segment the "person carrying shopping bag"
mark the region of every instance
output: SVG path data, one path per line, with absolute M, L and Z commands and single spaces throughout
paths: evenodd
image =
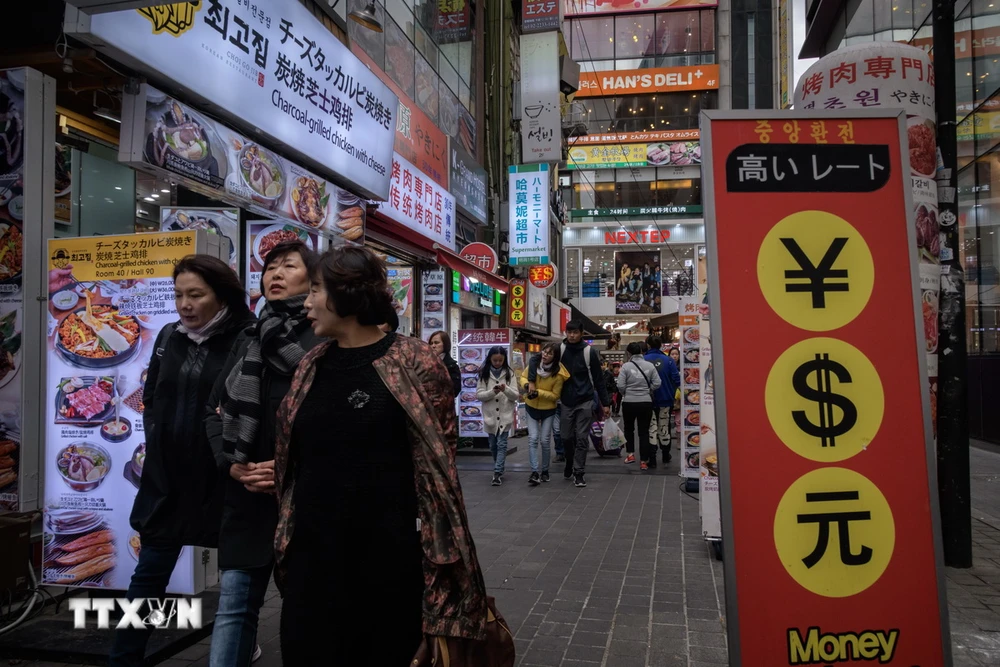
M 490 348 L 486 360 L 480 368 L 477 386 L 477 397 L 481 403 L 485 428 L 494 462 L 493 486 L 501 486 L 504 472 L 508 437 L 513 425 L 517 401 L 521 397 L 516 384 L 516 376 L 508 362 L 506 348 L 497 346 Z
M 544 346 L 537 361 L 536 379 L 533 390 L 529 390 L 529 369 L 525 368 L 520 381 L 524 390 L 528 416 L 529 446 L 529 461 L 532 471 L 528 481 L 533 486 L 550 481 L 549 471 L 550 455 L 550 439 L 556 418 L 558 403 L 564 381 L 570 377 L 569 373 L 560 363 L 560 344 L 550 343 Z M 541 446 L 541 471 L 539 471 L 538 447 Z
M 634 341 L 626 348 L 631 359 L 623 365 L 618 380 L 618 385 L 622 395 L 622 399 L 627 455 L 624 464 L 635 463 L 635 428 L 638 421 L 641 469 L 648 470 L 650 458 L 655 456 L 655 451 L 650 443 L 650 426 L 653 415 L 653 394 L 662 384 L 655 367 L 642 357 L 642 346 Z

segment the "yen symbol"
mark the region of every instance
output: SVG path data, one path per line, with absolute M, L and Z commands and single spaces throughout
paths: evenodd
M 785 285 L 785 291 L 789 293 L 809 292 L 812 296 L 812 308 L 826 308 L 825 296 L 827 292 L 849 292 L 848 282 L 827 283 L 827 281 L 837 278 L 848 279 L 847 269 L 832 269 L 834 264 L 847 243 L 848 238 L 834 238 L 818 265 L 814 265 L 812 261 L 801 248 L 796 240 L 791 238 L 779 238 L 782 243 L 799 266 L 800 270 L 785 270 L 785 280 L 808 280 L 808 283 L 790 283 Z

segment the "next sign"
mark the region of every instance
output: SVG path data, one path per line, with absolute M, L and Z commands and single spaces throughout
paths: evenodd
M 642 230 L 638 231 L 605 232 L 605 244 L 621 244 L 634 243 L 651 244 L 667 242 L 670 237 L 670 232 L 667 230 Z

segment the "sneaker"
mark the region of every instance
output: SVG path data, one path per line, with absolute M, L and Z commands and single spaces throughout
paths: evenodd
M 532 472 L 529 478 L 529 484 L 533 486 L 537 486 L 540 482 L 540 477 L 538 472 Z
M 542 483 L 546 483 L 550 481 L 550 476 L 548 471 L 543 471 L 540 478 Z
M 647 462 L 643 461 L 640 465 L 640 469 L 643 471 L 647 471 L 649 468 Z
M 258 643 L 255 647 L 251 660 L 252 663 L 260 659 L 262 655 L 262 649 Z
M 494 473 L 491 485 L 494 486 L 500 486 L 502 483 L 502 476 L 498 473 Z
M 565 456 L 560 454 L 556 456 L 555 461 L 557 463 L 564 463 L 565 461 Z
M 662 450 L 662 460 L 664 464 L 670 463 L 671 459 L 671 453 L 669 448 L 667 448 Z
M 584 476 L 584 474 L 580 473 L 574 475 L 575 480 L 574 485 L 578 488 L 582 488 L 587 486 Z
M 564 474 L 564 479 L 567 481 L 569 481 L 573 479 L 574 477 L 572 473 L 568 473 Z
M 635 463 L 635 458 L 634 454 L 630 454 L 624 459 L 624 464 L 630 464 Z

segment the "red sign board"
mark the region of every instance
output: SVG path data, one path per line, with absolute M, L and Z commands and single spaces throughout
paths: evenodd
M 556 281 L 557 275 L 556 269 L 550 262 L 549 264 L 539 265 L 529 267 L 529 282 L 535 287 L 541 289 L 545 289 L 549 287 Z
M 479 242 L 475 242 L 468 245 L 459 253 L 461 257 L 480 268 L 490 273 L 495 272 L 498 266 L 498 257 L 496 251 L 487 244 Z
M 527 281 L 523 279 L 510 279 L 510 291 L 508 299 L 508 322 L 511 327 L 518 328 L 525 328 L 527 324 L 528 303 L 527 305 L 528 296 Z
M 509 345 L 511 341 L 510 329 L 485 329 L 483 330 L 459 330 L 458 335 L 458 345 Z
M 632 243 L 651 244 L 667 242 L 670 237 L 670 230 L 653 230 L 620 231 L 618 232 L 605 232 L 604 236 L 606 244 L 614 244 L 619 245 Z
M 906 194 L 910 186 L 903 111 L 881 110 L 744 114 L 708 111 L 701 127 L 711 148 L 707 216 L 717 422 L 727 566 L 727 610 L 731 664 L 746 667 L 868 663 L 928 667 L 950 664 L 940 547 L 936 487 L 932 488 L 932 446 L 922 317 L 918 304 L 912 220 Z M 793 139 L 789 135 L 797 124 L 815 131 Z M 768 334 L 747 337 L 748 326 Z M 813 140 L 828 130 L 827 144 Z
M 521 22 L 522 34 L 560 30 L 560 0 L 522 0 L 521 9 Z

